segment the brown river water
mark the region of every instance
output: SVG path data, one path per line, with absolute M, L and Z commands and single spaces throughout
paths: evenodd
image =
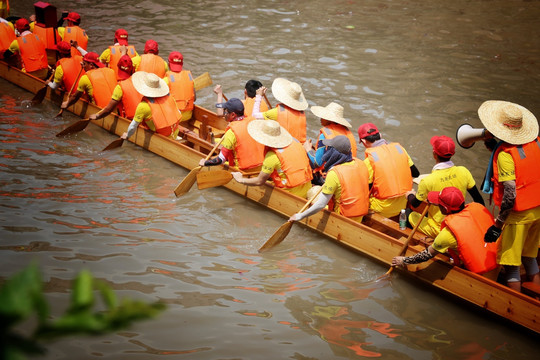
M 411 280 L 398 271 L 387 281 L 372 282 L 388 267 L 345 249 L 316 233 L 296 225 L 281 245 L 262 255 L 256 251 L 286 219 L 223 189 L 193 190 L 177 200 L 172 191 L 188 171 L 128 143 L 116 151 L 99 153 L 115 137 L 94 125 L 73 136 L 58 139 L 54 135 L 77 118 L 70 113 L 55 121 L 57 106 L 47 102 L 33 108 L 27 105 L 31 94 L 0 79 L 0 276 L 3 280 L 34 260 L 39 263 L 54 316 L 60 314 L 69 304 L 69 281 L 82 269 L 89 269 L 95 276 L 108 282 L 120 296 L 168 303 L 168 309 L 156 319 L 141 322 L 124 331 L 96 337 L 75 337 L 51 343 L 45 359 L 350 359 L 377 357 L 384 359 L 530 359 L 538 357 L 538 337 Z M 163 58 L 175 49 L 183 53 L 186 67 L 197 76 L 208 71 L 228 97 L 242 97 L 245 82 L 254 77 L 269 87 L 275 77 L 284 77 L 300 83 L 310 104 L 323 106 L 334 100 L 345 107 L 345 114 L 355 129 L 364 122 L 375 122 L 386 139 L 402 143 L 422 173 L 430 172 L 433 162 L 429 140 L 435 134 L 452 136 L 462 122 L 481 127 L 476 111 L 483 101 L 496 99 L 517 102 L 540 116 L 540 39 L 538 32 L 540 2 L 500 0 L 364 1 L 262 1 L 80 0 L 52 2 L 59 10 L 70 9 L 79 12 L 90 39 L 89 48 L 100 53 L 112 42 L 116 28 L 128 29 L 130 42 L 142 54 L 146 39 L 158 40 Z M 467 151 L 458 147 L 454 162 L 468 167 L 479 184 L 490 156 L 480 143 Z M 12 15 L 31 15 L 34 0 L 11 0 Z M 210 86 L 197 94 L 199 105 L 213 109 L 215 97 Z M 317 137 L 319 120 L 308 110 L 308 136 Z

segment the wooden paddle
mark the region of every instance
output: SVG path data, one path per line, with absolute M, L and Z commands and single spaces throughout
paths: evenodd
M 174 190 L 176 197 L 178 197 L 188 192 L 196 181 L 198 172 L 203 168 L 199 165 L 193 169 L 188 174 Z M 214 152 L 222 142 L 224 139 L 224 137 L 220 137 L 222 138 L 217 142 L 213 148 L 208 154 L 205 159 L 206 161 L 212 156 Z
M 102 152 L 105 151 L 111 150 L 116 148 L 121 147 L 125 139 L 123 138 L 119 138 L 113 141 L 102 150 Z
M 34 106 L 41 104 L 43 100 L 46 95 L 48 87 L 48 83 L 53 79 L 55 72 L 54 68 L 51 75 L 45 82 L 45 86 L 39 90 L 38 90 L 34 96 L 31 101 L 31 105 Z
M 79 132 L 85 129 L 90 122 L 90 119 L 84 119 L 76 122 L 72 124 L 60 132 L 55 135 L 58 137 L 63 136 Z
M 194 85 L 195 91 L 198 91 L 204 88 L 209 86 L 213 83 L 211 78 L 208 72 L 205 72 L 205 73 L 201 75 L 194 79 Z
M 264 94 L 264 98 L 267 104 L 269 109 L 272 109 L 273 108 L 271 104 L 266 95 L 267 94 Z
M 227 170 L 221 169 L 222 170 L 204 171 L 198 172 L 196 177 L 197 179 L 197 185 L 199 190 L 225 185 L 230 182 L 233 177 L 231 172 Z M 248 177 L 259 175 L 259 171 L 255 172 L 243 173 L 243 176 Z
M 75 86 L 78 82 L 79 81 L 74 81 L 74 82 L 71 87 L 67 95 L 66 101 L 67 100 L 69 100 L 69 98 Z M 61 117 L 64 110 L 65 109 L 60 109 L 59 113 L 54 117 Z M 78 74 L 76 78 L 76 79 L 80 79 L 79 78 L 82 72 L 83 68 L 81 65 L 81 69 L 80 69 Z
M 283 241 L 290 231 L 294 222 L 292 221 L 288 221 L 282 225 L 261 247 L 258 251 L 260 253 L 278 244 Z M 313 197 L 307 201 L 305 205 L 297 212 L 300 213 L 307 209 L 310 204 L 315 200 L 322 191 L 323 187 L 321 187 Z

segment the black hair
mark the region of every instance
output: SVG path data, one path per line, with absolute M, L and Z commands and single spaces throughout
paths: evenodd
M 364 139 L 369 142 L 371 143 L 375 143 L 374 142 L 381 139 L 380 133 L 376 133 L 378 134 L 370 135 L 369 135 L 363 138 Z
M 450 161 L 450 160 L 452 156 L 452 155 L 449 157 L 443 157 L 435 153 L 436 158 L 437 156 L 438 162 L 445 162 Z
M 253 80 L 253 79 L 246 82 L 245 88 L 248 97 L 252 98 L 256 96 L 256 90 L 263 86 L 261 82 L 257 80 Z

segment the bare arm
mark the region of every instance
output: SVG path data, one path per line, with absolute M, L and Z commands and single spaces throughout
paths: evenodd
M 260 186 L 264 184 L 270 178 L 270 174 L 261 171 L 258 175 L 257 177 L 249 178 L 247 178 L 243 177 L 242 173 L 238 172 L 232 172 L 232 174 L 235 180 L 240 183 L 243 184 L 250 186 Z
M 112 99 L 111 99 L 105 108 L 104 108 L 97 113 L 95 114 L 90 115 L 89 118 L 90 120 L 94 120 L 105 117 L 111 113 L 117 106 L 119 102 L 119 101 Z

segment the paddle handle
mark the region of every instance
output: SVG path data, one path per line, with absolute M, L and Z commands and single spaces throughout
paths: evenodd
M 323 190 L 323 186 L 321 186 L 321 187 L 311 199 L 309 199 L 299 211 L 298 213 L 301 213 L 305 211 L 308 207 L 317 197 L 322 191 Z
M 210 152 L 209 152 L 204 161 L 210 160 L 209 159 L 213 154 L 218 147 L 223 141 L 224 140 L 224 136 L 222 136 L 218 142 L 215 145 Z
M 69 100 L 69 98 L 75 86 L 78 82 L 78 81 L 83 69 L 83 68 L 82 64 L 81 67 L 77 75 L 76 79 L 73 83 L 68 93 L 67 92 L 67 96 L 66 100 Z M 61 108 L 60 111 L 57 115 L 57 117 L 61 115 L 65 109 Z
M 272 106 L 265 93 L 264 95 L 263 95 L 266 102 L 270 110 L 272 107 Z

